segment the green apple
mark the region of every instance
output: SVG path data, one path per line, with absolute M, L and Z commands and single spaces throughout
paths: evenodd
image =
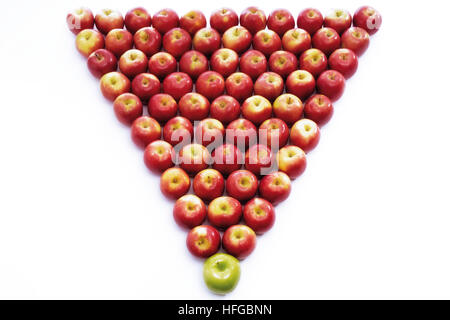
M 222 253 L 217 253 L 206 260 L 204 266 L 203 272 L 204 280 L 208 288 L 212 291 L 218 294 L 225 294 L 231 292 L 237 285 L 239 281 L 240 277 L 240 264 L 238 260 L 234 257 L 230 255 Z

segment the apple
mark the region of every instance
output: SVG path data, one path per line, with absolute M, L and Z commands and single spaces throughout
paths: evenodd
M 190 120 L 193 121 L 197 120 L 201 120 L 207 117 L 209 113 L 210 105 L 209 100 L 199 93 L 189 92 L 182 97 L 179 102 L 179 108 L 181 116 L 185 117 Z
M 130 125 L 138 118 L 142 116 L 143 112 L 143 106 L 141 101 L 138 96 L 131 93 L 124 93 L 116 98 L 113 104 L 113 108 L 116 116 L 118 120 L 122 123 L 126 125 Z
M 302 149 L 297 146 L 290 145 L 284 147 L 278 151 L 276 158 L 278 170 L 288 175 L 291 180 L 295 179 L 302 175 L 306 169 L 307 163 L 306 154 Z M 263 197 L 264 197 L 263 193 L 266 191 L 261 192 L 261 187 L 260 192 Z
M 300 68 L 309 72 L 315 77 L 317 77 L 323 72 L 328 69 L 327 68 L 328 63 L 326 55 L 318 49 L 313 48 L 306 51 L 301 55 L 299 60 Z
M 302 100 L 304 100 L 310 96 L 315 90 L 316 82 L 312 74 L 305 70 L 296 70 L 289 75 L 286 81 L 286 90 L 287 92 L 295 95 Z
M 146 54 L 148 58 L 159 52 L 162 44 L 162 38 L 159 32 L 155 28 L 151 27 L 145 27 L 140 29 L 134 34 L 133 39 L 134 44 L 136 49 L 140 50 Z
M 293 124 L 301 118 L 303 113 L 303 104 L 301 100 L 296 96 L 292 94 L 283 94 L 276 99 L 273 104 L 273 111 L 275 116 L 285 122 L 289 125 Z
M 259 142 L 262 144 L 267 146 L 273 150 L 275 148 L 277 149 L 284 146 L 287 142 L 289 137 L 289 128 L 287 124 L 283 120 L 276 118 L 272 118 L 265 121 L 260 125 L 259 130 Z
M 164 140 L 171 144 L 173 147 L 179 144 L 186 145 L 192 141 L 193 131 L 193 126 L 191 122 L 187 119 L 180 116 L 176 116 L 168 121 L 165 125 L 163 131 L 163 136 Z
M 241 151 L 236 147 L 232 144 L 224 144 L 219 146 L 213 150 L 212 155 L 212 160 L 213 162 L 212 167 L 220 172 L 224 175 L 227 176 L 233 172 L 240 169 L 243 163 L 243 156 Z
M 190 144 L 183 146 L 179 153 L 179 162 L 180 167 L 190 174 L 195 174 L 201 171 L 207 169 L 211 161 L 211 157 L 209 151 L 203 145 L 194 143 L 195 144 Z
M 370 42 L 370 38 L 369 33 L 365 30 L 361 28 L 357 27 L 353 27 L 345 31 L 341 39 L 342 44 L 342 48 L 350 49 L 350 50 L 354 51 L 356 55 L 360 56 L 366 51 L 369 46 Z
M 239 262 L 237 259 L 230 255 L 222 253 L 217 253 L 206 260 L 204 266 L 203 271 L 203 275 L 204 281 L 209 290 L 217 294 L 226 294 L 234 290 L 238 283 L 240 278 L 240 267 Z
M 152 142 L 161 138 L 161 128 L 159 123 L 155 119 L 148 116 L 141 116 L 134 121 L 131 126 L 131 137 L 133 141 L 138 147 L 145 148 Z
M 250 147 L 247 151 L 245 155 L 245 168 L 257 176 L 263 175 L 271 168 L 273 159 L 271 150 L 266 146 L 262 144 L 257 144 Z
M 242 72 L 236 72 L 231 75 L 226 79 L 225 84 L 227 94 L 231 96 L 240 102 L 242 102 L 253 94 L 253 82 L 251 78 L 246 74 Z
M 253 44 L 253 48 L 261 52 L 268 57 L 275 51 L 281 50 L 281 40 L 277 33 L 271 30 L 259 30 L 255 35 L 252 42 Z
M 191 49 L 191 41 L 192 41 L 191 37 L 187 31 L 181 28 L 174 28 L 164 34 L 163 39 L 163 46 L 165 50 L 177 59 L 178 59 L 186 52 Z
M 176 116 L 178 111 L 178 105 L 174 98 L 168 94 L 163 93 L 159 93 L 152 96 L 148 103 L 148 113 L 159 122 L 164 123 L 168 121 Z
M 317 124 L 313 121 L 309 119 L 301 119 L 295 123 L 291 129 L 290 138 L 291 143 L 296 146 L 300 148 L 305 152 L 308 152 L 314 149 L 317 145 L 320 139 L 320 130 Z
M 275 210 L 272 204 L 268 201 L 264 199 L 260 198 L 254 198 L 245 205 L 243 217 L 246 224 L 252 230 L 257 234 L 263 234 L 271 229 L 275 222 Z
M 180 71 L 186 73 L 193 79 L 197 79 L 199 75 L 204 72 L 208 71 L 208 59 L 199 51 L 192 50 L 184 53 L 179 62 L 179 67 Z
M 107 33 L 113 29 L 122 29 L 124 26 L 124 20 L 122 14 L 117 11 L 109 9 L 104 9 L 95 15 L 95 24 L 98 30 L 102 33 L 106 35 Z
M 71 32 L 77 35 L 81 31 L 85 29 L 93 29 L 94 25 L 94 17 L 92 12 L 89 8 L 80 7 L 68 13 L 66 19 L 67 24 Z
M 223 76 L 223 77 L 227 77 L 236 71 L 239 63 L 239 57 L 237 53 L 233 50 L 225 48 L 217 49 L 213 54 L 210 59 L 211 69 L 217 72 Z
M 206 18 L 203 13 L 197 10 L 191 10 L 180 18 L 180 27 L 187 31 L 192 37 L 194 36 L 197 31 L 207 26 Z
M 224 250 L 238 259 L 242 260 L 249 256 L 253 251 L 256 245 L 256 235 L 254 231 L 249 227 L 245 225 L 235 225 L 230 227 L 224 232 L 222 242 Z
M 269 174 L 263 177 L 260 182 L 259 188 L 259 192 L 260 196 L 274 205 L 275 205 L 285 200 L 289 197 L 291 190 L 291 181 L 289 177 L 286 173 L 280 171 L 276 171 Z M 255 232 L 258 232 L 257 227 L 253 226 L 248 223 L 247 219 L 245 219 L 247 224 L 255 230 Z
M 174 148 L 168 142 L 161 140 L 155 140 L 147 146 L 144 152 L 144 162 L 147 167 L 150 171 L 157 172 L 163 172 L 168 169 L 174 166 L 175 154 Z
M 278 74 L 282 77 L 285 78 L 292 72 L 296 70 L 298 65 L 298 60 L 296 56 L 290 52 L 286 51 L 277 51 L 272 53 L 270 57 L 268 62 L 269 66 L 269 70 Z
M 327 123 L 331 118 L 333 114 L 333 106 L 331 100 L 325 96 L 320 94 L 316 94 L 306 101 L 304 111 L 305 117 L 314 121 L 317 125 L 321 126 Z
M 245 27 L 250 33 L 254 35 L 255 34 L 259 31 L 265 29 L 266 25 L 266 16 L 263 10 L 260 9 L 256 7 L 252 6 L 253 7 L 249 7 L 242 12 L 240 16 L 240 22 L 241 26 Z
M 234 98 L 230 96 L 226 95 L 222 95 L 217 98 L 211 103 L 210 110 L 210 115 L 211 117 L 220 121 L 224 124 L 227 124 L 236 119 L 240 117 L 240 105 L 238 101 Z
M 329 65 L 330 69 L 335 70 L 339 72 L 347 79 L 353 76 L 357 70 L 358 66 L 358 59 L 356 55 L 352 50 L 343 48 L 344 49 L 338 49 L 332 53 L 328 60 Z
M 207 28 L 205 27 L 197 31 L 192 41 L 193 47 L 207 56 L 209 56 L 221 47 L 221 37 L 219 33 L 215 30 L 211 28 Z
M 148 59 L 145 54 L 141 51 L 136 49 L 132 49 L 127 51 L 120 57 L 119 62 L 119 68 L 121 72 L 130 78 L 133 78 L 139 74 L 147 71 Z
M 241 203 L 237 200 L 231 197 L 226 196 L 222 196 L 216 198 L 212 200 L 208 207 L 207 213 L 208 221 L 214 226 L 220 229 L 225 229 L 230 227 L 230 226 L 238 224 L 242 217 L 242 207 Z
M 201 121 L 197 126 L 195 132 L 196 143 L 197 142 L 207 147 L 214 142 L 214 146 L 218 145 L 223 143 L 225 133 L 225 129 L 223 125 L 218 119 L 208 118 Z
M 214 169 L 205 169 L 196 174 L 193 181 L 193 189 L 195 194 L 203 200 L 208 202 L 213 200 L 223 195 L 225 183 L 224 179 L 221 173 Z
M 262 96 L 258 95 L 254 95 L 246 99 L 242 105 L 242 114 L 245 119 L 249 120 L 255 124 L 258 125 L 264 121 L 270 118 L 272 114 L 272 106 L 269 100 Z
M 183 72 L 174 72 L 169 75 L 164 79 L 163 84 L 163 92 L 169 94 L 176 100 L 180 100 L 182 96 L 186 94 L 191 92 L 193 87 L 193 83 L 189 75 Z
M 242 150 L 246 149 L 248 146 L 252 145 L 256 142 L 257 138 L 257 130 L 254 124 L 250 121 L 246 119 L 240 118 L 233 121 L 227 126 L 226 131 L 226 141 L 233 144 Z
M 284 90 L 284 82 L 282 77 L 276 73 L 272 72 L 265 72 L 259 76 L 254 85 L 254 91 L 255 95 L 259 95 L 264 97 L 270 101 L 274 101 Z
M 187 173 L 183 169 L 179 168 L 168 168 L 161 176 L 160 183 L 160 187 L 161 191 L 167 198 L 172 199 L 178 199 L 184 195 L 189 191 L 190 187 L 190 179 Z
M 115 56 L 109 51 L 104 49 L 98 49 L 89 56 L 87 60 L 87 65 L 89 70 L 94 77 L 101 78 L 105 74 L 109 72 L 117 71 L 117 60 Z
M 153 26 L 159 33 L 164 34 L 170 30 L 179 26 L 179 18 L 177 14 L 174 10 L 166 8 L 161 10 L 154 14 L 152 21 L 153 25 Z
M 143 101 L 148 102 L 154 95 L 159 94 L 161 89 L 161 85 L 159 79 L 155 75 L 148 73 L 141 73 L 133 79 L 131 84 L 132 92 L 136 95 Z
M 189 194 L 181 196 L 175 203 L 173 210 L 173 216 L 176 223 L 181 227 L 189 229 L 199 226 L 205 221 L 207 212 L 206 207 L 202 200 L 195 195 Z
M 236 12 L 231 9 L 227 8 L 222 8 L 213 12 L 210 17 L 210 23 L 211 27 L 218 31 L 218 32 L 222 34 L 231 27 L 236 26 L 239 24 L 239 18 Z
M 250 46 L 252 42 L 252 36 L 250 32 L 245 28 L 241 26 L 234 26 L 225 31 L 222 37 L 223 48 L 231 49 L 235 51 L 240 54 L 246 51 Z
M 256 176 L 251 172 L 247 170 L 238 170 L 231 173 L 228 177 L 226 181 L 226 190 L 228 195 L 240 201 L 244 202 L 254 197 L 257 191 L 258 187 L 258 180 Z
M 316 32 L 317 33 L 313 36 L 312 41 L 313 47 L 320 50 L 328 56 L 337 49 L 340 48 L 341 43 L 341 39 L 338 33 L 334 29 L 325 27 Z
M 382 17 L 380 13 L 372 7 L 368 6 L 363 6 L 356 11 L 353 18 L 353 26 L 361 28 L 365 30 L 371 35 L 375 34 L 381 26 L 382 22 Z
M 308 8 L 299 13 L 297 20 L 297 26 L 302 29 L 306 31 L 311 35 L 313 35 L 322 27 L 323 23 L 323 16 L 319 10 L 312 8 Z
M 158 52 L 153 55 L 149 60 L 148 66 L 149 72 L 153 74 L 159 78 L 159 79 L 163 79 L 170 74 L 176 72 L 177 68 L 177 62 L 175 58 L 170 54 L 166 52 Z
M 119 72 L 114 71 L 105 74 L 101 77 L 100 82 L 100 88 L 103 95 L 107 100 L 114 101 L 120 94 L 126 93 L 130 91 L 131 85 L 130 80 L 123 74 Z
M 268 29 L 273 30 L 281 37 L 289 30 L 295 28 L 295 22 L 294 18 L 290 12 L 285 9 L 276 9 L 269 15 L 267 21 L 267 25 Z
M 263 53 L 256 50 L 249 50 L 241 56 L 240 63 L 239 67 L 241 72 L 245 73 L 251 77 L 255 81 L 262 73 L 266 72 L 267 68 L 267 60 Z
M 311 44 L 312 42 L 310 34 L 306 31 L 302 29 L 298 28 L 288 30 L 283 36 L 282 39 L 282 43 L 283 49 L 287 51 L 292 53 L 297 56 L 307 50 L 311 48 Z
M 133 38 L 132 34 L 128 31 L 123 29 L 113 29 L 109 31 L 105 38 L 105 48 L 114 54 L 118 58 L 125 52 L 133 48 Z
M 206 225 L 201 225 L 203 226 L 198 226 L 189 231 L 186 241 L 187 246 L 192 255 L 201 258 L 207 258 L 211 256 L 216 253 L 219 249 L 221 244 L 220 233 L 214 228 L 210 226 Z
M 349 28 L 351 27 L 352 23 L 352 17 L 350 13 L 348 11 L 340 9 L 335 9 L 324 18 L 324 26 L 327 27 L 331 28 L 335 30 L 340 34 L 341 34 Z
M 333 102 L 338 100 L 342 96 L 345 89 L 345 79 L 343 75 L 339 72 L 334 70 L 327 70 L 320 75 L 317 81 L 317 91 L 322 94 L 326 96 Z
M 206 71 L 199 76 L 196 82 L 196 91 L 204 96 L 211 101 L 223 94 L 225 89 L 225 81 L 223 77 L 218 73 L 214 71 Z
M 77 34 L 75 43 L 77 49 L 84 57 L 88 57 L 95 51 L 99 49 L 103 49 L 105 41 L 103 35 L 97 31 L 92 29 L 84 29 Z
M 147 11 L 147 10 L 141 7 L 137 7 L 127 12 L 125 16 L 125 25 L 127 29 L 128 30 L 133 34 L 134 34 L 140 29 L 146 27 L 150 27 L 150 26 L 152 22 L 151 16 Z

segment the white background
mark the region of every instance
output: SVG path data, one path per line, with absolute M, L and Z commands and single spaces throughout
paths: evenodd
M 359 72 L 348 82 L 345 95 L 335 106 L 335 116 L 323 130 L 320 145 L 308 158 L 308 168 L 304 176 L 294 182 L 292 196 L 277 208 L 277 223 L 269 233 L 259 238 L 255 252 L 241 264 L 242 276 L 238 288 L 225 298 L 209 293 L 202 280 L 202 261 L 192 258 L 185 246 L 185 233 L 174 224 L 171 213 L 173 203 L 162 198 L 159 189 L 159 177 L 149 173 L 142 162 L 142 153 L 130 141 L 128 129 L 117 122 L 110 103 L 102 97 L 96 80 L 88 73 L 84 58 L 75 51 L 74 38 L 65 25 L 66 12 L 80 5 L 90 6 L 95 12 L 107 6 L 124 12 L 137 5 L 146 5 L 152 14 L 162 7 L 149 7 L 154 1 L 82 1 L 9 1 L 2 7 L 0 54 L 0 298 L 138 298 L 249 299 L 450 298 L 450 225 L 449 76 L 448 5 L 443 1 L 412 2 L 379 1 L 371 3 L 384 15 L 382 29 L 372 40 L 370 48 L 360 60 Z M 239 12 L 253 3 L 242 1 L 165 1 L 164 6 L 175 8 L 180 15 L 191 9 L 201 9 L 206 13 L 225 5 Z M 353 11 L 366 1 L 335 1 L 287 1 L 276 3 L 297 15 L 301 9 L 312 5 L 324 11 L 338 6 Z M 274 2 L 258 0 L 258 5 L 268 13 L 274 8 Z

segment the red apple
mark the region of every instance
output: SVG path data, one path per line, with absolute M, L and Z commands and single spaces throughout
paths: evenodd
M 212 167 L 220 172 L 224 175 L 227 176 L 233 172 L 240 169 L 244 163 L 243 156 L 240 150 L 232 144 L 224 144 L 214 149 L 212 153 L 212 159 L 213 163 Z
M 114 29 L 109 31 L 105 38 L 105 48 L 111 52 L 117 57 L 119 57 L 125 52 L 133 48 L 133 38 L 132 34 L 128 31 L 123 29 Z
M 242 12 L 240 16 L 240 22 L 241 26 L 245 27 L 251 34 L 255 34 L 260 30 L 261 30 L 265 29 L 266 25 L 266 16 L 263 10 L 260 9 L 256 7 L 252 6 L 253 7 L 249 7 Z
M 304 151 L 300 148 L 294 145 L 290 145 L 284 147 L 278 151 L 276 158 L 278 170 L 288 175 L 290 179 L 294 180 L 303 174 L 306 169 L 307 163 L 306 155 Z M 266 192 L 260 190 L 261 195 Z M 267 197 L 271 196 L 266 194 Z
M 115 56 L 109 51 L 104 49 L 98 49 L 89 56 L 87 60 L 87 66 L 91 73 L 94 77 L 101 78 L 105 74 L 109 72 L 117 71 L 117 60 Z
M 149 60 L 148 67 L 149 71 L 156 76 L 161 79 L 163 79 L 170 74 L 176 72 L 177 68 L 177 62 L 175 58 L 171 54 L 164 52 L 158 52 L 152 56 Z
M 95 30 L 91 29 L 84 29 L 77 34 L 75 42 L 77 50 L 85 57 L 89 57 L 92 53 L 99 49 L 104 49 L 104 38 L 102 34 Z
M 178 101 L 184 95 L 191 92 L 193 87 L 193 83 L 190 77 L 186 73 L 182 72 L 174 72 L 169 75 L 164 79 L 163 84 L 163 92 L 171 95 L 174 99 Z
M 242 102 L 253 94 L 253 82 L 251 78 L 247 74 L 240 72 L 236 72 L 231 75 L 226 79 L 225 84 L 227 94 L 231 96 L 240 102 Z
M 366 51 L 369 46 L 370 42 L 370 38 L 369 33 L 365 30 L 361 28 L 357 27 L 353 27 L 346 30 L 342 36 L 342 48 L 346 48 L 351 50 L 355 52 L 359 57 Z
M 159 93 L 161 89 L 161 85 L 159 79 L 155 75 L 148 73 L 141 73 L 134 78 L 131 84 L 132 90 L 133 93 L 138 96 L 141 100 L 146 102 L 150 100 L 153 96 Z
M 254 198 L 246 204 L 243 211 L 244 213 L 243 215 L 246 225 L 250 228 L 257 234 L 262 234 L 270 230 L 274 224 L 275 220 L 275 210 L 272 204 L 268 201 L 264 199 L 260 198 Z
M 114 72 L 105 73 L 100 80 L 100 88 L 103 95 L 107 100 L 114 101 L 120 94 L 126 93 L 130 91 L 131 85 L 130 80 L 123 74 L 119 72 Z
M 184 170 L 180 168 L 170 168 L 163 172 L 160 181 L 160 188 L 162 192 L 167 198 L 174 199 L 178 199 L 184 195 L 189 191 L 190 187 L 190 178 Z
M 257 176 L 267 174 L 267 171 L 271 168 L 273 159 L 271 150 L 266 146 L 261 144 L 257 144 L 250 147 L 247 151 L 245 157 L 245 168 Z
M 203 13 L 197 10 L 191 10 L 180 18 L 180 27 L 187 31 L 192 37 L 194 36 L 196 32 L 202 28 L 206 27 L 207 21 L 206 23 L 206 18 Z
M 335 30 L 340 34 L 341 34 L 349 28 L 351 27 L 352 23 L 352 17 L 350 13 L 348 11 L 340 9 L 335 9 L 324 18 L 324 26 L 327 27 L 331 28 Z
M 222 48 L 215 51 L 211 57 L 210 62 L 212 70 L 217 72 L 223 76 L 223 77 L 227 77 L 236 71 L 239 63 L 239 58 L 238 54 L 234 51 L 226 48 Z
M 210 107 L 210 116 L 220 121 L 225 124 L 227 124 L 236 119 L 240 117 L 240 105 L 238 101 L 234 98 L 230 96 L 224 95 L 220 96 L 213 101 Z
M 231 49 L 235 51 L 240 54 L 246 51 L 250 46 L 252 42 L 252 36 L 250 32 L 245 28 L 241 26 L 234 26 L 225 31 L 222 37 L 223 48 Z
M 302 29 L 298 28 L 294 28 L 287 31 L 283 36 L 282 41 L 283 49 L 292 53 L 297 56 L 307 50 L 311 48 L 311 42 L 312 42 L 310 34 L 306 31 Z
M 163 139 L 172 145 L 175 146 L 179 144 L 184 145 L 188 144 L 192 141 L 193 133 L 193 127 L 191 122 L 187 119 L 181 116 L 177 116 L 169 120 L 165 125 L 163 131 Z
M 157 30 L 152 27 L 145 27 L 140 29 L 134 34 L 133 38 L 134 44 L 136 49 L 140 50 L 146 54 L 148 58 L 159 52 L 162 44 L 162 38 L 160 34 Z
M 148 103 L 148 110 L 149 114 L 159 122 L 163 123 L 168 121 L 177 115 L 178 107 L 177 103 L 173 97 L 168 94 L 159 93 L 151 97 Z
M 132 49 L 127 51 L 120 57 L 119 62 L 119 68 L 121 72 L 130 78 L 133 78 L 139 74 L 147 71 L 148 59 L 145 54 L 141 51 L 136 49 Z
M 159 33 L 164 34 L 170 30 L 179 26 L 179 18 L 177 14 L 174 10 L 166 8 L 161 10 L 154 14 L 152 21 L 154 27 Z
M 237 13 L 231 9 L 227 8 L 222 8 L 213 12 L 210 17 L 210 24 L 212 28 L 216 29 L 219 33 L 223 34 L 225 31 L 234 26 L 238 26 L 239 20 Z
M 256 176 L 252 172 L 245 170 L 237 170 L 229 175 L 226 181 L 226 190 L 228 195 L 240 201 L 246 201 L 254 197 L 257 191 L 258 185 L 258 180 Z
M 304 100 L 310 96 L 314 92 L 316 84 L 315 80 L 312 74 L 305 70 L 296 70 L 289 75 L 286 81 L 286 90 L 287 92 L 295 95 L 302 100 Z
M 209 151 L 202 144 L 190 144 L 183 147 L 182 148 L 179 153 L 179 163 L 180 167 L 190 174 L 195 174 L 201 171 L 207 169 L 211 161 L 211 157 Z
M 325 96 L 320 94 L 316 94 L 309 99 L 306 103 L 304 109 L 305 117 L 314 121 L 317 125 L 321 126 L 327 123 L 331 118 L 333 114 L 333 106 L 331 100 Z
M 255 124 L 258 125 L 264 121 L 270 118 L 272 114 L 272 106 L 269 100 L 268 100 L 262 96 L 254 95 L 254 96 L 247 98 L 242 105 L 242 114 L 245 119 L 249 120 Z
M 260 196 L 274 205 L 275 205 L 285 200 L 289 197 L 291 190 L 291 181 L 288 175 L 283 172 L 278 171 L 270 173 L 262 178 L 259 187 L 259 192 Z M 256 230 L 252 227 L 256 232 Z
M 131 10 L 126 13 L 125 18 L 125 25 L 127 29 L 128 30 L 133 34 L 134 34 L 140 29 L 146 27 L 150 27 L 150 26 L 152 22 L 151 16 L 147 11 L 147 10 L 141 7 L 139 7 Z
M 290 52 L 284 51 L 275 51 L 270 57 L 268 62 L 270 71 L 274 72 L 285 78 L 292 72 L 296 70 L 298 65 L 298 61 L 296 56 Z
M 326 56 L 323 52 L 319 50 L 314 48 L 315 49 L 310 49 L 306 51 L 301 55 L 299 60 L 300 68 L 309 72 L 315 77 L 318 77 L 323 71 L 327 70 L 328 61 Z
M 213 255 L 218 252 L 221 243 L 220 234 L 216 229 L 210 226 L 206 225 L 202 225 L 194 228 L 189 232 L 186 240 L 186 244 L 191 254 L 197 257 L 202 258 L 207 258 Z
M 130 125 L 138 118 L 142 116 L 143 112 L 143 106 L 141 101 L 138 96 L 131 93 L 124 93 L 116 98 L 114 102 L 113 107 L 115 114 L 118 120 L 122 123 L 126 125 Z
M 202 95 L 198 93 L 189 92 L 182 97 L 179 102 L 179 106 L 180 114 L 188 119 L 192 121 L 201 120 L 207 117 L 209 113 L 210 105 L 209 101 Z
M 333 52 L 340 47 L 341 41 L 339 34 L 333 29 L 325 27 L 316 32 L 312 39 L 313 47 L 320 50 L 328 56 Z
M 202 200 L 198 197 L 192 194 L 188 194 L 181 197 L 176 201 L 173 210 L 173 216 L 176 223 L 181 227 L 191 229 L 195 227 L 199 226 L 205 221 L 207 212 L 206 207 Z
M 269 15 L 267 21 L 267 25 L 268 29 L 273 30 L 281 37 L 289 30 L 295 28 L 295 22 L 294 18 L 290 12 L 285 9 L 276 9 Z
M 281 49 L 281 40 L 277 33 L 271 30 L 259 30 L 253 38 L 253 48 L 261 52 L 268 57 L 274 52 Z
M 250 76 L 253 80 L 253 81 L 257 79 L 262 73 L 266 72 L 267 68 L 267 60 L 263 53 L 256 50 L 250 50 L 241 56 L 240 63 L 240 71 Z
M 195 49 L 201 52 L 207 56 L 209 56 L 221 47 L 221 38 L 219 33 L 215 30 L 211 28 L 202 28 L 196 33 L 193 39 L 192 43 Z
M 197 142 L 207 147 L 214 142 L 214 146 L 221 145 L 223 141 L 225 133 L 225 129 L 222 123 L 216 119 L 208 118 L 201 121 L 197 126 L 195 132 L 196 143 Z
M 358 66 L 358 59 L 356 55 L 352 50 L 348 49 L 339 49 L 330 55 L 328 62 L 330 68 L 339 72 L 347 79 L 353 76 L 357 70 Z
M 192 39 L 187 31 L 181 28 L 173 28 L 164 34 L 163 39 L 163 46 L 165 50 L 177 59 L 178 59 L 186 52 L 191 49 L 191 43 Z
M 77 35 L 81 31 L 85 29 L 93 29 L 94 25 L 94 17 L 92 12 L 89 8 L 80 7 L 68 13 L 66 20 L 68 26 L 71 32 Z
M 109 9 L 104 9 L 95 15 L 95 24 L 98 30 L 102 33 L 106 35 L 107 33 L 113 29 L 122 29 L 124 25 L 124 20 L 122 14 L 117 11 Z
M 309 152 L 316 147 L 319 141 L 320 137 L 320 130 L 317 124 L 313 121 L 309 119 L 301 119 L 295 123 L 291 129 L 290 138 L 291 143 L 296 146 L 300 148 L 305 152 Z
M 371 35 L 375 34 L 381 26 L 382 22 L 382 16 L 378 11 L 371 7 L 367 6 L 363 6 L 356 11 L 353 18 L 353 25 L 356 27 L 362 28 L 368 32 Z
M 241 203 L 237 200 L 231 197 L 223 196 L 215 199 L 209 204 L 208 209 L 207 216 L 210 223 L 214 226 L 220 229 L 225 229 L 233 225 L 237 224 L 241 220 L 242 214 L 242 207 Z
M 256 245 L 256 235 L 254 231 L 249 227 L 244 225 L 234 225 L 226 230 L 223 236 L 222 243 L 224 248 L 228 253 L 241 260 L 244 259 L 252 253 Z
M 255 95 L 259 95 L 264 97 L 270 101 L 274 101 L 284 90 L 284 82 L 282 77 L 276 73 L 272 72 L 265 72 L 259 76 L 254 85 L 254 91 Z
M 257 130 L 254 124 L 250 120 L 240 118 L 233 121 L 227 126 L 226 131 L 226 141 L 233 144 L 239 148 L 243 150 L 249 146 L 254 144 L 257 139 Z
M 218 73 L 214 71 L 206 71 L 199 76 L 196 82 L 196 91 L 204 96 L 208 99 L 212 101 L 213 100 L 224 93 L 225 87 L 225 81 L 223 77 Z
M 289 136 L 289 128 L 286 123 L 282 120 L 277 118 L 272 118 L 265 121 L 260 125 L 259 130 L 259 142 L 273 149 L 277 149 L 283 147 L 287 143 Z
M 139 147 L 144 148 L 152 142 L 160 139 L 161 135 L 161 128 L 159 124 L 155 119 L 148 116 L 141 116 L 135 120 L 132 124 L 131 129 L 131 136 L 134 143 Z
M 208 60 L 200 51 L 191 50 L 184 53 L 180 60 L 179 64 L 179 68 L 181 72 L 185 72 L 193 79 L 197 79 L 199 75 L 204 72 L 208 71 Z
M 292 94 L 283 94 L 276 99 L 273 104 L 273 111 L 275 116 L 285 122 L 289 125 L 293 124 L 301 118 L 303 113 L 303 104 L 301 100 L 296 96 Z
M 211 201 L 223 195 L 225 183 L 224 179 L 221 173 L 214 169 L 206 169 L 197 173 L 193 181 L 193 189 L 196 195 L 204 201 Z
M 154 172 L 163 172 L 168 169 L 174 166 L 175 154 L 174 148 L 168 142 L 161 140 L 155 140 L 147 146 L 144 152 L 144 162 L 148 169 Z
M 308 8 L 304 10 L 298 15 L 297 22 L 297 26 L 302 29 L 306 31 L 311 35 L 313 35 L 322 27 L 323 23 L 323 17 L 320 11 L 316 9 L 310 8 Z
M 338 100 L 342 96 L 345 89 L 345 79 L 343 75 L 339 72 L 334 70 L 327 70 L 321 74 L 317 81 L 317 91 L 322 94 L 328 97 L 333 102 Z

